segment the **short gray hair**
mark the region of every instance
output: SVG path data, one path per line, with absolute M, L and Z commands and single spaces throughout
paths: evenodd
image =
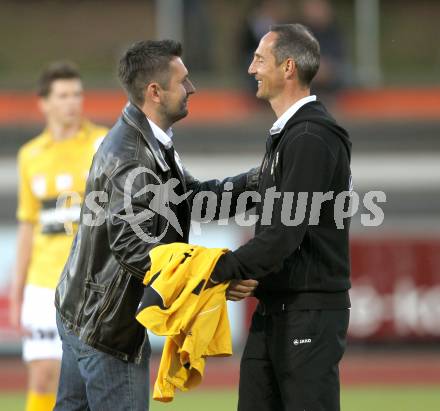
M 277 24 L 270 26 L 270 31 L 278 34 L 278 37 L 273 48 L 273 52 L 277 64 L 280 64 L 288 58 L 292 58 L 295 62 L 298 74 L 298 79 L 301 85 L 308 87 L 318 71 L 320 62 L 320 48 L 319 43 L 310 31 L 304 26 L 300 24 Z

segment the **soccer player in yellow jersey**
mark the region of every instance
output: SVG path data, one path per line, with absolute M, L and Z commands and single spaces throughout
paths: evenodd
M 21 148 L 18 155 L 19 180 L 17 217 L 19 221 L 16 272 L 11 290 L 11 306 L 10 315 L 12 324 L 22 330 L 24 336 L 23 347 L 23 357 L 28 366 L 29 386 L 26 411 L 52 410 L 54 406 L 62 354 L 61 342 L 58 335 L 55 318 L 54 291 L 70 250 L 80 212 L 80 205 L 85 189 L 85 184 L 92 158 L 107 130 L 82 119 L 83 88 L 79 72 L 71 63 L 54 63 L 42 73 L 39 83 L 39 107 L 46 119 L 47 124 L 44 131 Z

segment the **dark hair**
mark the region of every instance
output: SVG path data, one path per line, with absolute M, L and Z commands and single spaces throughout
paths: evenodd
M 57 80 L 64 79 L 81 79 L 81 77 L 77 67 L 74 63 L 65 61 L 61 61 L 52 63 L 44 70 L 40 76 L 37 86 L 37 95 L 41 97 L 46 97 L 50 94 L 51 90 L 52 83 Z
M 144 90 L 146 85 L 153 81 L 157 81 L 162 87 L 167 88 L 169 81 L 169 63 L 175 57 L 180 57 L 182 54 L 182 45 L 178 42 L 171 40 L 165 40 L 157 41 L 150 40 L 136 42 L 126 50 L 119 62 L 118 76 L 131 101 L 138 105 L 144 104 Z
M 319 69 L 320 59 L 320 48 L 319 43 L 310 31 L 304 26 L 300 24 L 279 24 L 270 26 L 270 31 L 277 33 L 278 37 L 273 48 L 273 53 L 278 65 L 288 58 L 292 58 L 295 62 L 298 74 L 298 79 L 301 85 L 308 87 Z

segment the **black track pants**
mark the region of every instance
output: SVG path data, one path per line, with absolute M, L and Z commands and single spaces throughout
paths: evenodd
M 349 319 L 349 310 L 290 310 L 262 315 L 258 307 L 253 316 L 251 328 L 241 362 L 238 411 L 340 411 L 339 363 L 344 353 Z

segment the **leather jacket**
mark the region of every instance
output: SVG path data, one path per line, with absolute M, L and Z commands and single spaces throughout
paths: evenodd
M 105 138 L 94 157 L 86 185 L 85 200 L 82 206 L 79 228 L 58 285 L 56 289 L 55 304 L 64 326 L 73 331 L 86 344 L 126 361 L 140 362 L 142 347 L 147 338 L 144 327 L 136 321 L 135 314 L 143 293 L 143 278 L 150 265 L 148 253 L 156 245 L 173 242 L 188 242 L 191 214 L 198 192 L 211 191 L 217 195 L 216 215 L 218 219 L 221 198 L 225 183 L 233 182 L 231 213 L 235 213 L 234 203 L 242 192 L 257 189 L 258 168 L 223 181 L 213 180 L 202 182 L 195 179 L 184 169 L 177 167 L 170 156 L 166 157 L 166 149 L 155 139 L 145 114 L 130 102 L 124 109 L 121 116 Z M 159 203 L 153 185 L 163 187 L 170 178 L 177 178 L 174 196 Z M 175 215 L 180 227 L 170 224 L 172 220 L 164 211 Z M 175 201 L 176 193 L 183 198 L 185 193 L 190 193 L 182 202 Z

